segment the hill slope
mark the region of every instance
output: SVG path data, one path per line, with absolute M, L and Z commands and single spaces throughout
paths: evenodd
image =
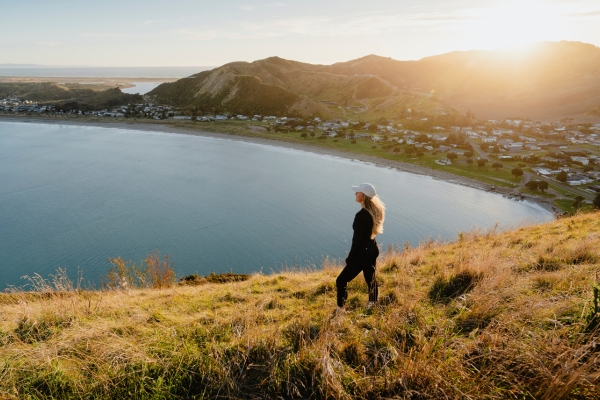
M 507 49 L 488 51 L 455 52 L 426 58 L 416 61 L 400 61 L 371 55 L 356 60 L 328 65 L 314 65 L 273 57 L 249 63 L 236 62 L 169 84 L 163 84 L 150 93 L 160 100 L 182 106 L 191 106 L 203 110 L 221 110 L 235 112 L 251 109 L 258 113 L 269 113 L 263 109 L 284 113 L 305 95 L 309 100 L 335 102 L 344 106 L 361 105 L 361 101 L 372 99 L 393 99 L 406 94 L 417 95 L 429 100 L 432 92 L 447 105 L 465 112 L 470 108 L 479 118 L 504 118 L 517 115 L 537 119 L 581 114 L 600 105 L 600 49 L 590 44 L 563 41 L 539 43 L 523 49 Z M 241 88 L 237 80 L 249 76 L 259 79 L 249 88 Z M 326 114 L 327 108 L 321 107 L 319 111 Z M 399 104 L 398 113 L 404 111 Z
M 341 266 L 326 261 L 321 269 L 310 271 L 290 271 L 268 276 L 256 275 L 243 282 L 174 287 L 169 289 L 98 292 L 63 292 L 71 286 L 58 274 L 50 285 L 35 281 L 42 293 L 0 294 L 0 395 L 4 397 L 117 398 L 246 398 L 250 397 L 319 398 L 550 398 L 600 398 L 599 316 L 594 308 L 593 281 L 600 271 L 600 214 L 596 212 L 503 233 L 488 232 L 464 234 L 454 243 L 425 243 L 418 247 L 386 251 L 379 260 L 380 306 L 373 310 L 366 310 L 367 292 L 361 277 L 352 281 L 346 315 L 332 316 L 335 305 L 335 279 Z

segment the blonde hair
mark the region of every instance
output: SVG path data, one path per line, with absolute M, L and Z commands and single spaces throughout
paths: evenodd
M 383 225 L 385 218 L 385 206 L 378 196 L 370 197 L 364 194 L 362 205 L 369 213 L 372 217 L 373 221 L 373 226 L 372 230 L 371 239 L 374 239 L 377 234 L 383 233 Z

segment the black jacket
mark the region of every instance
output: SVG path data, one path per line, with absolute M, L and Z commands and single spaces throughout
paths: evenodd
M 351 249 L 347 258 L 346 259 L 346 263 L 348 264 L 356 262 L 366 262 L 373 261 L 378 257 L 379 253 L 376 241 L 371 238 L 373 223 L 372 217 L 366 209 L 362 208 L 356 215 L 352 226 L 354 231 Z

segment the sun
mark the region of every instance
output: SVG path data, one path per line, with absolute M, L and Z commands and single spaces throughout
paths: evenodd
M 551 40 L 560 40 L 565 37 L 565 28 L 564 13 L 558 6 L 537 1 L 511 1 L 492 7 L 470 10 L 467 25 L 468 34 L 472 35 L 471 40 L 475 48 L 488 49 L 517 46 L 535 42 Z

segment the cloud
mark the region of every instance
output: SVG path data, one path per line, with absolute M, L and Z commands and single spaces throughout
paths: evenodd
M 62 43 L 55 41 L 44 41 L 40 42 L 37 42 L 38 45 L 49 47 L 53 47 L 62 45 Z
M 565 16 L 570 17 L 578 18 L 583 17 L 595 17 L 600 16 L 600 10 L 595 10 L 597 11 L 592 11 L 576 13 L 568 14 Z
M 441 29 L 452 29 L 460 26 L 466 21 L 479 18 L 464 12 L 463 13 L 411 14 L 381 15 L 377 14 L 369 15 L 358 14 L 329 17 L 322 16 L 291 18 L 282 18 L 263 23 L 250 22 L 234 27 L 208 29 L 199 31 L 192 29 L 181 29 L 175 32 L 182 36 L 184 40 L 210 40 L 220 38 L 235 39 L 262 39 L 298 35 L 318 37 L 363 36 L 394 33 L 402 30 L 425 27 Z
M 240 9 L 246 11 L 250 11 L 255 9 L 255 7 L 250 5 L 243 5 L 239 6 Z
M 131 36 L 129 35 L 123 34 L 119 34 L 99 33 L 91 33 L 87 34 L 81 34 L 78 36 L 85 38 L 121 38 Z
M 210 40 L 215 39 L 220 37 L 224 37 L 224 34 L 214 30 L 202 31 L 197 31 L 186 29 L 181 29 L 176 31 L 177 34 L 183 36 L 184 40 Z
M 153 23 L 156 22 L 152 20 L 149 20 L 145 21 L 141 24 L 145 26 L 146 25 L 148 25 Z
M 407 28 L 418 26 L 432 26 L 451 23 L 457 23 L 474 18 L 470 16 L 457 14 L 439 14 L 435 15 L 425 14 L 397 14 L 393 15 L 347 16 L 335 18 L 321 17 L 298 18 L 292 19 L 282 19 L 264 24 L 247 24 L 244 28 L 255 35 L 270 36 L 296 34 L 308 36 L 361 36 L 395 32 Z

